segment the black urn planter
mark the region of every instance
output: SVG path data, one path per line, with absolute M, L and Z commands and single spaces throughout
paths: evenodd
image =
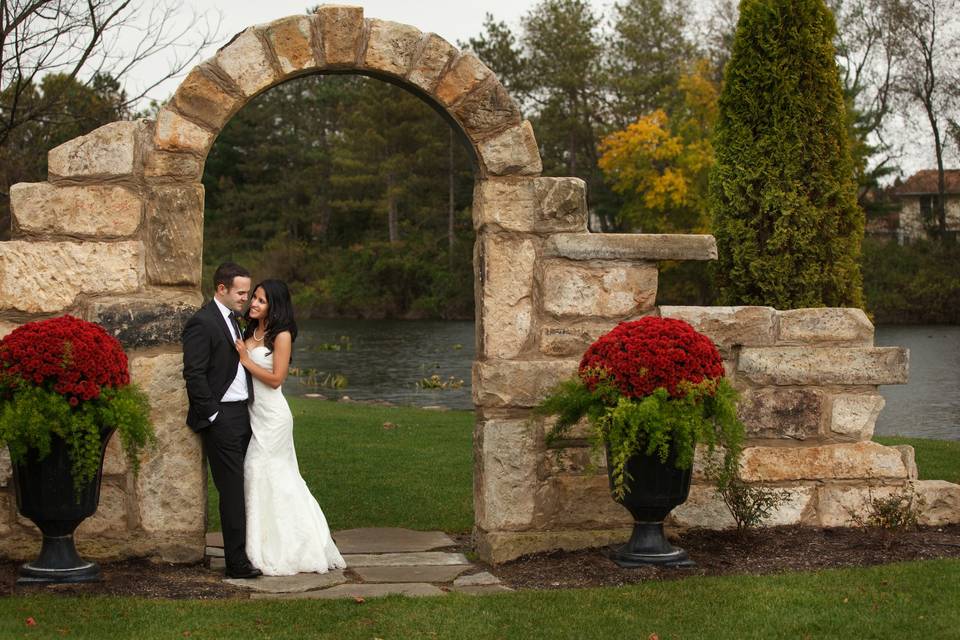
M 101 580 L 100 567 L 95 563 L 83 560 L 76 550 L 73 534 L 82 521 L 96 513 L 99 500 L 104 452 L 114 429 L 102 429 L 101 433 L 100 464 L 95 477 L 77 494 L 74 489 L 67 444 L 58 436 L 52 436 L 50 454 L 42 460 L 38 460 L 36 452 L 31 450 L 22 462 L 13 464 L 13 481 L 19 513 L 35 523 L 43 535 L 41 551 L 37 559 L 21 566 L 18 584 L 91 582 Z
M 625 469 L 628 475 L 625 481 L 627 491 L 622 498 L 614 498 L 630 512 L 635 522 L 631 537 L 627 544 L 613 550 L 610 558 L 620 566 L 626 568 L 655 565 L 681 567 L 696 566 L 684 550 L 672 546 L 666 538 L 663 529 L 663 522 L 672 509 L 686 501 L 689 493 L 693 468 L 677 469 L 673 454 L 663 463 L 657 455 L 643 455 L 637 454 L 628 460 Z M 610 460 L 608 452 L 608 469 L 610 469 Z M 611 489 L 613 489 L 613 480 L 611 475 Z

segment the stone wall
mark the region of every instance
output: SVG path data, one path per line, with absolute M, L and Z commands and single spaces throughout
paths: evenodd
M 13 241 L 0 243 L 0 334 L 30 320 L 70 313 L 103 324 L 129 351 L 133 377 L 150 395 L 159 445 L 144 455 L 139 476 L 131 474 L 114 441 L 107 450 L 100 511 L 77 531 L 79 549 L 93 558 L 141 556 L 184 562 L 203 557 L 207 481 L 199 440 L 186 427 L 179 338 L 183 322 L 200 304 L 203 209 L 202 169 L 211 144 L 232 115 L 257 94 L 298 74 L 347 71 L 377 77 L 404 86 L 444 112 L 474 153 L 476 184 L 474 195 L 477 355 L 472 382 L 477 415 L 474 443 L 475 531 L 478 551 L 486 560 L 503 561 L 534 550 L 594 545 L 625 537 L 630 523 L 625 511 L 610 499 L 605 476 L 586 473 L 590 458 L 582 437 L 550 451 L 544 446 L 544 424 L 530 419 L 530 410 L 558 380 L 574 373 L 585 346 L 620 321 L 656 313 L 687 319 L 721 344 L 729 373 L 745 395 L 741 410 L 751 434 L 742 472 L 749 481 L 790 488 L 792 499 L 776 516 L 776 523 L 846 524 L 846 506 L 858 507 L 866 497 L 912 484 L 929 499 L 925 522 L 960 521 L 960 486 L 918 481 L 910 447 L 890 448 L 868 442 L 881 402 L 875 386 L 906 381 L 906 353 L 899 349 L 872 347 L 872 327 L 859 311 L 838 309 L 780 312 L 767 308 L 656 308 L 658 261 L 716 258 L 712 236 L 588 234 L 585 184 L 577 178 L 540 178 L 541 162 L 533 131 L 489 68 L 436 36 L 405 25 L 365 18 L 361 7 L 322 5 L 314 14 L 293 16 L 246 30 L 190 73 L 155 119 L 113 123 L 50 150 L 48 181 L 12 187 Z M 0 554 L 11 558 L 35 556 L 40 533 L 16 513 L 6 452 L 0 453 Z M 699 482 L 674 518 L 678 525 L 724 527 L 730 522 L 708 487 Z

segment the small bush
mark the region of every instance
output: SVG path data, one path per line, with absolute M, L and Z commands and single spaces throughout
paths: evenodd
M 848 513 L 856 526 L 879 528 L 890 530 L 916 529 L 925 501 L 914 492 L 912 488 L 908 488 L 886 497 L 874 497 L 871 491 L 866 510 L 862 512 L 847 508 Z
M 737 477 L 719 483 L 717 490 L 734 519 L 740 532 L 750 528 L 756 528 L 772 515 L 775 510 L 785 503 L 789 496 L 789 491 L 756 485 L 749 485 Z

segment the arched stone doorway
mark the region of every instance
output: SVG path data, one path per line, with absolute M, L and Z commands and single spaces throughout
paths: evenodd
M 134 478 L 115 449 L 108 452 L 100 511 L 77 531 L 80 550 L 97 557 L 144 555 L 175 561 L 199 560 L 203 555 L 206 500 L 199 441 L 184 425 L 186 401 L 181 375 L 180 326 L 200 302 L 203 209 L 202 166 L 214 139 L 232 115 L 258 93 L 295 76 L 313 73 L 360 73 L 398 84 L 422 97 L 451 122 L 473 151 L 476 166 L 473 213 L 477 236 L 474 255 L 477 338 L 472 387 L 477 418 L 474 439 L 475 535 L 480 556 L 494 562 L 539 550 L 588 546 L 626 537 L 629 515 L 609 498 L 606 477 L 583 473 L 589 452 L 579 440 L 560 450 L 546 449 L 543 424 L 530 419 L 530 410 L 556 381 L 573 373 L 587 344 L 620 321 L 655 312 L 684 318 L 718 341 L 736 385 L 745 391 L 752 442 L 744 456 L 747 481 L 789 487 L 792 496 L 776 522 L 842 523 L 841 506 L 863 500 L 872 486 L 920 486 L 910 453 L 868 442 L 880 405 L 875 386 L 906 380 L 906 358 L 901 349 L 872 347 L 872 326 L 858 309 L 779 311 L 764 307 L 656 308 L 657 261 L 716 258 L 713 237 L 588 233 L 585 184 L 576 178 L 543 178 L 534 133 L 493 73 L 472 55 L 413 27 L 364 17 L 360 7 L 322 6 L 314 14 L 293 16 L 246 30 L 190 73 L 154 121 L 116 122 L 50 151 L 48 183 L 15 185 L 11 192 L 15 240 L 0 244 L 0 331 L 36 318 L 69 312 L 103 324 L 126 344 L 134 378 L 150 395 L 159 442 Z M 0 554 L 17 557 L 35 553 L 36 533 L 17 514 L 8 485 L 9 462 L 0 454 Z M 701 483 L 677 517 L 682 525 L 728 527 L 717 497 Z M 960 502 L 960 486 L 945 491 Z

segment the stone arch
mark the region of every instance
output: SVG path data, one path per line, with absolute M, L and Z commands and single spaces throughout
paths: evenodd
M 960 505 L 960 485 L 937 488 L 917 482 L 911 454 L 868 442 L 881 401 L 875 386 L 906 381 L 906 355 L 898 348 L 872 348 L 872 325 L 858 309 L 779 311 L 765 307 L 656 307 L 658 261 L 716 258 L 712 236 L 589 233 L 585 184 L 577 178 L 541 178 L 541 161 L 532 129 L 490 69 L 437 36 L 403 24 L 365 18 L 360 7 L 325 5 L 312 14 L 288 17 L 241 32 L 212 58 L 193 69 L 154 120 L 115 122 L 49 151 L 49 181 L 12 187 L 13 241 L 0 243 L 0 333 L 31 319 L 68 312 L 103 324 L 126 345 L 134 378 L 149 394 L 160 445 L 145 455 L 139 476 L 134 478 L 115 446 L 108 449 L 100 511 L 77 531 L 80 550 L 95 557 L 152 556 L 175 561 L 196 561 L 203 555 L 206 501 L 199 440 L 183 425 L 186 402 L 181 375 L 180 327 L 200 303 L 204 160 L 216 136 L 233 114 L 260 92 L 291 78 L 311 73 L 360 73 L 398 84 L 422 97 L 452 123 L 473 151 L 477 354 L 473 367 L 475 536 L 480 556 L 495 563 L 543 549 L 584 547 L 626 538 L 630 523 L 627 512 L 610 500 L 606 477 L 583 474 L 589 455 L 581 440 L 557 452 L 546 449 L 543 422 L 530 420 L 530 410 L 554 383 L 576 371 L 580 354 L 591 341 L 620 322 L 651 313 L 684 318 L 718 342 L 736 385 L 744 391 L 752 444 L 745 453 L 745 479 L 790 487 L 792 500 L 777 516 L 777 522 L 843 523 L 841 506 L 863 500 L 872 485 L 917 486 Z M 35 553 L 36 535 L 17 515 L 9 483 L 9 460 L 0 452 L 0 554 L 19 558 Z M 729 527 L 717 499 L 700 479 L 686 506 L 675 515 L 678 525 Z M 960 520 L 957 507 L 935 521 Z

